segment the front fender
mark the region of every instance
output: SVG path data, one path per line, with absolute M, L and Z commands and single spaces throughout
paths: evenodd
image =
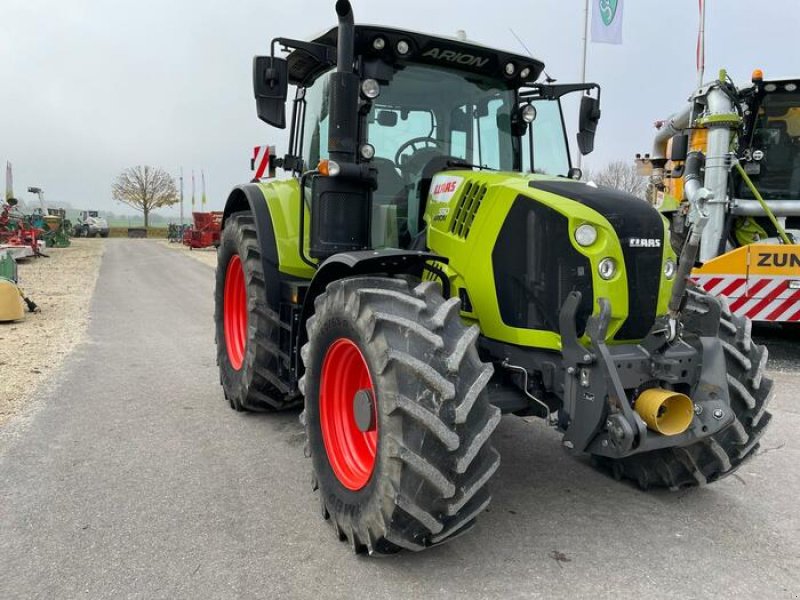
M 314 313 L 314 301 L 326 288 L 329 283 L 346 278 L 367 275 L 394 275 L 405 274 L 421 277 L 426 263 L 430 261 L 446 263 L 447 259 L 429 252 L 404 250 L 387 248 L 379 250 L 370 250 L 342 253 L 332 256 L 320 265 L 313 278 L 305 295 L 299 331 L 299 348 L 306 342 L 305 322 Z

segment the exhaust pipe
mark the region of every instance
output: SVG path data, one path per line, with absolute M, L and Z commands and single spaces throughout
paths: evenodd
M 353 65 L 355 49 L 354 19 L 350 0 L 338 0 L 335 7 L 338 18 L 337 51 L 337 68 L 330 78 L 330 106 L 329 153 L 330 159 L 340 163 L 356 163 L 358 130 L 358 104 L 360 85 L 359 77 L 354 73 Z
M 351 5 L 349 0 L 338 0 L 335 7 L 338 18 L 337 64 L 337 70 L 341 72 L 353 73 L 354 48 L 354 19 Z
M 692 422 L 694 415 L 694 408 L 692 400 L 684 394 L 659 388 L 650 388 L 641 393 L 635 402 L 634 409 L 642 418 L 650 429 L 663 435 L 670 436 L 679 435 L 688 429 Z

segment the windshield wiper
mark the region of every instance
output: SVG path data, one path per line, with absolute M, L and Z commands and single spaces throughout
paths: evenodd
M 496 171 L 499 170 L 485 165 L 481 165 L 470 163 L 466 161 L 458 160 L 452 160 L 447 162 L 447 167 L 456 167 L 471 168 L 475 169 L 484 170 Z

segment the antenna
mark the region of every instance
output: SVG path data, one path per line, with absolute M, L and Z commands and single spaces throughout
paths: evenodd
M 512 28 L 508 28 L 510 32 L 531 58 L 535 58 L 530 50 L 521 38 L 516 34 Z M 556 81 L 556 79 L 552 78 L 544 69 L 543 71 L 547 83 L 552 83 Z

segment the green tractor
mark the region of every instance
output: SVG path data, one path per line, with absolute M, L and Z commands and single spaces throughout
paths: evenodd
M 771 416 L 765 410 L 774 385 L 764 374 L 767 350 L 751 342 L 749 322 L 730 314 L 723 302 L 687 286 L 687 275 L 700 241 L 690 235 L 679 260 L 669 244 L 668 222 L 650 205 L 625 193 L 581 183 L 571 164 L 560 98 L 574 92 L 581 94 L 578 143 L 581 153 L 591 152 L 599 114 L 599 88 L 593 84 L 537 83 L 544 64 L 534 59 L 468 42 L 376 26 L 355 25 L 349 1 L 336 2 L 339 26 L 311 41 L 275 38 L 271 55 L 254 59 L 254 87 L 259 118 L 277 128 L 285 128 L 288 85 L 295 86 L 287 155 L 270 157 L 270 178 L 234 188 L 225 207 L 215 292 L 217 356 L 224 395 L 234 410 L 269 411 L 300 407 L 323 516 L 355 551 L 379 555 L 431 547 L 465 532 L 490 503 L 489 483 L 501 460 L 490 439 L 503 413 L 541 417 L 563 434 L 562 446 L 572 454 L 593 456 L 593 463 L 618 479 L 629 478 L 644 488 L 701 486 L 730 474 L 754 454 Z M 278 167 L 289 176 L 273 178 Z

